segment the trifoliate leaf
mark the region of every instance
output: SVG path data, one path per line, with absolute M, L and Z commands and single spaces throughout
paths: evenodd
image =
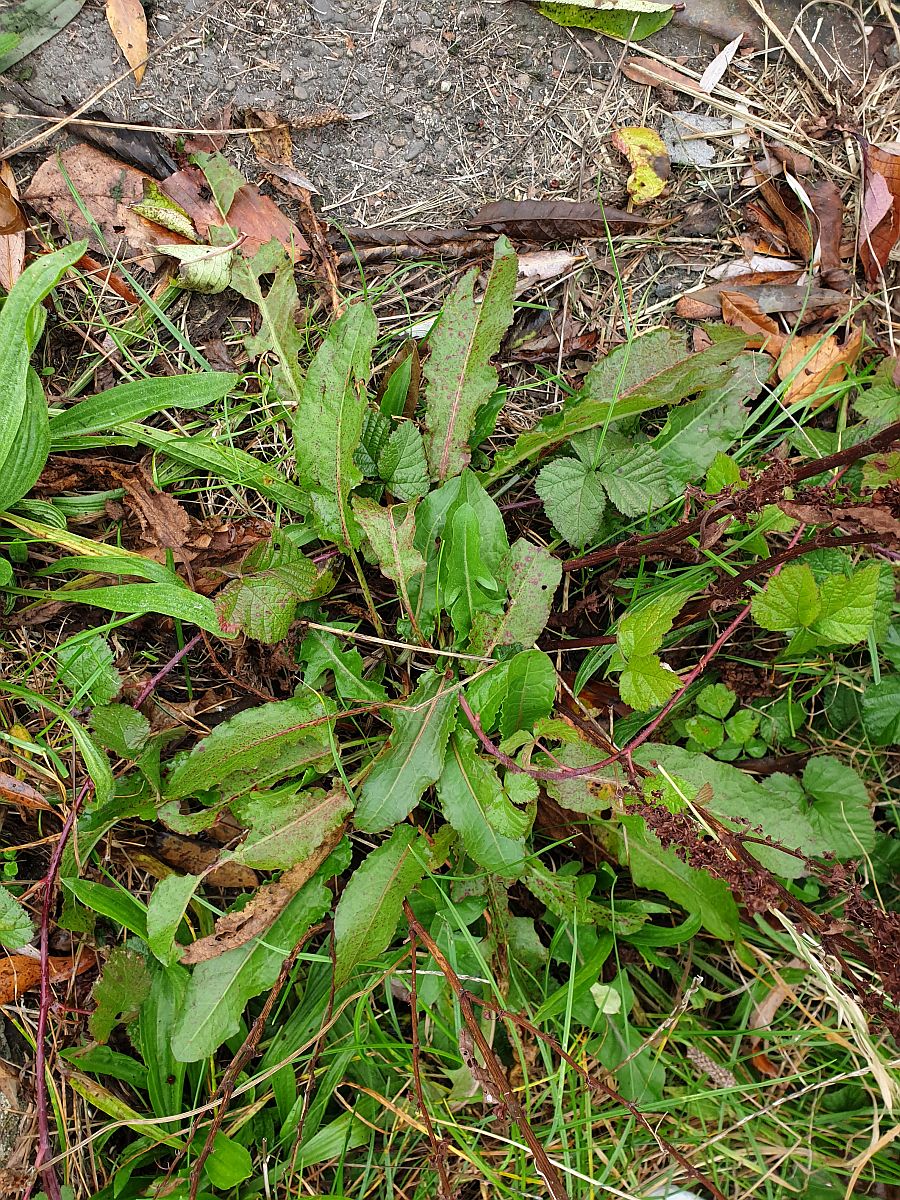
M 753 597 L 752 614 L 757 623 L 766 629 L 777 631 L 788 631 L 811 626 L 819 616 L 822 606 L 818 587 L 811 569 L 807 564 L 788 564 L 779 574 L 769 579 L 764 590 Z
M 233 249 L 198 245 L 186 246 L 177 244 L 157 245 L 155 250 L 180 263 L 173 282 L 186 290 L 208 295 L 220 293 L 228 288 L 231 278 L 231 270 L 235 253 Z
M 597 472 L 576 458 L 559 458 L 542 469 L 535 480 L 535 490 L 544 503 L 546 514 L 560 534 L 573 546 L 582 547 L 596 538 L 601 530 L 606 497 Z
M 722 684 L 711 684 L 706 686 L 697 694 L 696 705 L 699 710 L 711 716 L 724 720 L 732 709 L 736 700 L 736 694 L 729 688 Z

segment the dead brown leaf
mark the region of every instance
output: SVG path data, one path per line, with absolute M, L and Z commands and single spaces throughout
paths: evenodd
M 202 843 L 196 840 L 172 834 L 160 834 L 154 843 L 154 848 L 160 859 L 167 864 L 186 874 L 202 874 L 209 871 L 205 878 L 207 883 L 221 888 L 248 890 L 258 886 L 259 878 L 255 871 L 241 864 L 230 861 L 222 863 L 213 869 L 209 869 L 219 856 L 219 847 Z
M 757 173 L 760 194 L 771 212 L 783 230 L 787 246 L 805 263 L 810 263 L 815 248 L 817 232 L 814 214 L 803 206 L 793 191 L 788 187 Z
M 648 219 L 608 206 L 589 202 L 563 200 L 543 201 L 521 201 L 501 201 L 485 205 L 468 222 L 469 227 L 485 229 L 530 241 L 567 240 L 579 238 L 606 237 L 607 227 L 614 232 L 649 226 Z
M 773 318 L 763 313 L 755 299 L 741 291 L 722 291 L 720 296 L 722 318 L 725 323 L 757 337 L 759 347 L 776 357 L 780 354 L 785 339 Z
M 806 175 L 811 173 L 813 168 L 812 160 L 806 155 L 778 142 L 771 142 L 767 147 L 768 152 L 794 175 Z
M 184 149 L 187 154 L 202 153 L 213 153 L 221 151 L 228 140 L 225 131 L 232 129 L 233 105 L 228 102 L 220 112 L 210 111 L 203 114 L 199 122 L 200 126 L 208 126 L 208 131 L 202 134 L 197 134 L 186 139 L 184 143 Z
M 288 165 L 292 162 L 293 150 L 289 126 L 274 112 L 252 108 L 247 108 L 244 113 L 244 124 L 249 130 L 247 135 L 259 160 L 264 164 L 269 163 Z M 262 127 L 266 132 L 253 132 L 252 127 Z
M 78 144 L 46 159 L 37 170 L 23 198 L 35 209 L 50 216 L 71 239 L 87 236 L 95 250 L 103 249 L 73 196 L 65 177 L 71 180 L 72 185 L 113 251 L 124 241 L 136 254 L 149 257 L 153 246 L 160 241 L 173 241 L 173 235 L 159 226 L 140 217 L 130 206 L 142 200 L 144 180 L 150 177 L 88 145 Z
M 0 772 L 0 797 L 22 807 L 42 811 L 55 811 L 42 795 L 30 785 L 4 772 Z
M 339 842 L 345 829 L 341 826 L 329 834 L 311 857 L 286 870 L 280 878 L 259 888 L 247 906 L 238 912 L 226 914 L 217 921 L 214 933 L 196 941 L 186 948 L 181 956 L 181 963 L 191 965 L 217 957 L 226 951 L 244 945 L 253 938 L 264 934 L 298 891 L 305 885 Z
M 699 96 L 699 82 L 673 68 L 649 58 L 641 56 L 632 56 L 622 65 L 622 72 L 630 81 L 649 86 L 667 86 Z
M 835 290 L 794 284 L 791 280 L 798 277 L 789 273 L 779 272 L 775 273 L 756 273 L 721 282 L 688 294 L 683 298 L 700 304 L 713 306 L 717 311 L 721 306 L 721 296 L 723 291 L 742 294 L 753 300 L 762 313 L 809 314 L 840 303 L 845 311 L 847 306 L 846 295 Z M 686 315 L 676 306 L 677 315 Z
M 108 464 L 104 472 L 126 490 L 126 506 L 137 520 L 140 527 L 141 540 L 157 553 L 152 556 L 164 561 L 169 551 L 179 563 L 191 557 L 187 550 L 191 536 L 191 520 L 184 508 L 172 497 L 156 489 L 145 467 L 141 465 L 125 470 Z
M 790 380 L 781 401 L 788 406 L 800 400 L 814 396 L 828 385 L 833 385 L 845 378 L 848 368 L 854 364 L 862 349 L 862 331 L 854 331 L 842 346 L 835 335 L 824 337 L 814 334 L 795 334 L 785 344 L 777 365 L 778 378 L 782 381 Z
M 238 190 L 227 215 L 227 224 L 244 238 L 240 248 L 245 257 L 253 257 L 262 246 L 274 238 L 282 244 L 295 262 L 309 252 L 309 246 L 299 229 L 275 204 L 270 198 L 262 195 L 254 185 L 246 184 Z M 160 183 L 161 190 L 190 216 L 201 238 L 206 238 L 210 227 L 222 225 L 221 217 L 209 193 L 209 189 L 202 171 L 196 167 L 190 166 L 175 173 Z M 173 240 L 167 235 L 165 240 Z
M 38 958 L 22 954 L 6 954 L 0 961 L 0 1005 L 10 1004 L 26 992 L 37 986 L 40 980 L 40 962 Z M 95 965 L 96 961 L 94 953 L 89 949 L 81 948 L 76 961 L 67 955 L 49 957 L 49 971 L 51 981 L 59 981 L 81 974 Z
M 843 204 L 839 188 L 831 180 L 823 180 L 807 188 L 807 193 L 811 201 L 818 225 L 818 238 L 820 254 L 819 267 L 822 282 L 825 286 L 845 292 L 849 286 L 849 277 L 842 264 Z
M 0 286 L 8 293 L 23 271 L 25 255 L 25 236 L 26 222 L 18 203 L 18 190 L 12 169 L 8 161 L 3 161 L 0 165 Z
M 886 505 L 881 504 L 837 506 L 833 505 L 780 501 L 777 506 L 787 515 L 794 519 L 808 524 L 829 525 L 839 525 L 850 533 L 873 533 L 892 538 L 900 537 L 900 522 Z
M 900 238 L 900 142 L 881 145 L 867 145 L 864 151 L 865 177 L 863 208 L 858 237 L 859 254 L 868 280 L 873 283 L 879 279 Z
M 129 64 L 133 69 L 135 82 L 141 84 L 145 71 L 145 63 L 148 53 L 148 36 L 145 10 L 140 0 L 106 0 L 106 17 L 114 37 Z

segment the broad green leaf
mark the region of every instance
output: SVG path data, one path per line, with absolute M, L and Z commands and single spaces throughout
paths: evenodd
M 301 645 L 299 660 L 305 664 L 304 681 L 312 688 L 318 689 L 327 672 L 333 675 L 337 697 L 346 702 L 358 701 L 370 703 L 381 703 L 388 699 L 382 684 L 363 678 L 364 663 L 360 652 L 349 643 L 341 641 L 335 634 L 312 630 L 306 635 Z
M 34 936 L 35 930 L 30 916 L 19 900 L 10 893 L 7 888 L 0 886 L 0 945 L 15 950 L 28 944 Z
M 477 615 L 481 613 L 500 613 L 503 603 L 498 580 L 482 555 L 482 542 L 481 527 L 476 510 L 471 504 L 463 503 L 455 508 L 444 530 L 445 547 L 439 574 L 443 604 L 460 639 L 467 636 Z
M 595 774 L 578 776 L 560 780 L 548 780 L 543 783 L 545 789 L 564 809 L 579 813 L 589 813 L 608 808 L 616 794 L 620 791 L 623 783 L 620 769 L 614 763 Z M 553 749 L 552 756 L 540 754 L 534 758 L 535 765 L 552 770 L 561 766 L 573 768 L 586 767 L 603 760 L 606 756 L 600 748 L 587 742 L 571 727 L 566 726 L 566 739 L 562 745 Z
M 357 828 L 368 833 L 380 832 L 403 820 L 419 802 L 426 788 L 434 783 L 441 774 L 448 739 L 456 717 L 458 700 L 456 691 L 450 689 L 447 679 L 435 671 L 422 676 L 419 685 L 402 707 L 391 709 L 393 730 L 386 743 L 375 759 L 371 771 L 360 789 L 354 821 Z
M 254 792 L 232 809 L 239 821 L 250 828 L 247 837 L 234 853 L 234 860 L 252 868 L 268 870 L 285 869 L 309 858 L 343 823 L 352 810 L 352 802 L 342 786 L 336 786 L 328 793 L 321 789 L 298 790 L 290 786 L 277 791 Z
M 120 427 L 122 433 L 175 460 L 219 477 L 232 485 L 250 489 L 298 514 L 309 513 L 309 500 L 305 491 L 281 477 L 271 464 L 264 463 L 249 453 L 229 445 L 221 445 L 202 435 L 184 436 L 152 428 L 136 422 L 125 422 Z
M 684 592 L 669 591 L 632 607 L 620 618 L 616 636 L 619 649 L 626 659 L 650 655 L 659 649 L 675 618 L 687 602 L 688 596 Z
M 293 561 L 281 563 L 262 571 L 244 574 L 230 581 L 215 597 L 214 606 L 223 633 L 230 636 L 240 631 L 255 639 L 270 644 L 282 641 L 287 635 L 295 616 L 298 603 L 324 595 L 334 586 L 334 576 L 327 570 L 319 571 L 314 562 L 299 554 Z
M 777 780 L 774 788 L 764 788 L 744 772 L 727 764 L 680 747 L 657 744 L 646 744 L 633 753 L 635 761 L 646 766 L 660 765 L 671 776 L 677 776 L 691 784 L 695 794 L 705 783 L 710 783 L 713 792 L 712 799 L 704 806 L 720 818 L 737 818 L 749 822 L 751 827 L 762 827 L 763 833 L 786 847 L 813 855 L 822 853 L 827 849 L 818 831 L 814 830 L 808 817 L 802 789 L 792 780 L 797 789 L 785 790 Z M 796 878 L 806 873 L 805 865 L 796 858 L 771 848 L 747 843 L 747 850 L 771 871 L 788 878 Z
M 704 490 L 710 495 L 715 495 L 719 493 L 726 487 L 745 488 L 747 484 L 742 480 L 740 467 L 736 460 L 719 450 L 716 454 L 708 468 L 704 485 Z
M 465 690 L 466 699 L 478 719 L 483 732 L 490 733 L 497 725 L 501 706 L 507 695 L 509 662 L 504 661 L 491 668 L 468 684 Z
M 50 434 L 56 449 L 62 448 L 65 439 L 117 428 L 125 421 L 137 421 L 161 411 L 197 409 L 215 403 L 235 388 L 241 376 L 233 373 L 199 371 L 191 374 L 172 377 L 145 379 L 123 384 L 75 403 L 50 419 Z
M 377 959 L 393 940 L 402 910 L 402 903 L 423 877 L 428 854 L 428 845 L 410 826 L 403 825 L 396 829 L 382 845 L 370 853 L 352 875 L 342 893 L 335 912 L 334 925 L 335 953 L 335 985 L 339 987 L 348 981 L 360 962 Z
M 763 591 L 756 594 L 752 602 L 752 614 L 756 622 L 764 628 L 775 631 L 788 631 L 811 626 L 819 616 L 822 607 L 818 587 L 810 567 L 805 564 L 787 564 L 779 574 L 769 579 Z
M 0 691 L 13 696 L 33 708 L 47 710 L 68 727 L 75 741 L 85 767 L 93 782 L 96 802 L 100 805 L 108 803 L 113 797 L 115 790 L 115 782 L 107 759 L 84 728 L 68 711 L 46 696 L 39 696 L 23 687 L 0 680 Z
M 41 303 L 65 273 L 85 252 L 88 243 L 82 241 L 50 254 L 42 255 L 25 269 L 13 286 L 0 311 L 0 479 L 5 475 L 7 461 L 17 449 L 16 443 L 26 405 L 26 383 L 29 367 L 29 359 L 43 327 L 44 314 Z
M 656 654 L 630 656 L 619 678 L 619 691 L 622 701 L 641 713 L 663 706 L 681 686 L 679 676 L 670 668 L 663 664 Z
M 107 1046 L 89 1045 L 60 1051 L 59 1056 L 66 1062 L 86 1073 L 121 1080 L 137 1091 L 147 1091 L 147 1070 L 145 1066 L 126 1054 L 112 1050 Z
M 688 912 L 697 914 L 711 934 L 725 942 L 733 942 L 738 935 L 739 921 L 738 907 L 727 884 L 683 862 L 673 850 L 666 850 L 641 816 L 623 816 L 622 862 L 627 864 L 636 887 L 660 892 Z
M 236 193 L 248 182 L 221 153 L 196 152 L 192 156 L 192 161 L 202 170 L 212 192 L 215 202 L 221 213 L 223 218 L 227 217 Z
M 606 504 L 606 496 L 597 473 L 579 459 L 563 457 L 551 462 L 540 471 L 535 481 L 535 490 L 543 502 L 547 516 L 566 541 L 579 548 L 592 541 L 599 535 Z
M 852 768 L 830 755 L 816 755 L 807 762 L 802 777 L 803 787 L 813 800 L 808 815 L 812 828 L 818 832 L 827 848 L 840 859 L 854 858 L 872 851 L 875 846 L 876 828 L 871 812 L 871 801 L 864 782 Z
M 132 1022 L 137 1016 L 150 991 L 151 981 L 144 956 L 122 944 L 113 948 L 92 991 L 95 1008 L 89 1019 L 91 1035 L 99 1043 L 104 1045 L 116 1024 Z
M 648 1043 L 643 1031 L 632 1026 L 628 1016 L 634 1008 L 635 996 L 626 971 L 618 972 L 610 984 L 610 989 L 619 996 L 619 1012 L 605 1017 L 603 1033 L 593 1042 L 588 1044 L 604 1069 L 613 1075 L 617 1089 L 625 1099 L 640 1105 L 661 1103 L 663 1098 L 666 1080 L 666 1070 L 658 1050 Z
M 652 446 L 664 464 L 671 486 L 683 485 L 702 477 L 718 453 L 728 451 L 742 433 L 749 417 L 744 401 L 749 397 L 757 395 L 763 386 L 770 367 L 770 361 L 766 355 L 747 353 L 737 357 L 731 365 L 732 375 L 706 386 L 698 399 L 672 410 L 662 431 L 653 439 Z
M 725 733 L 723 723 L 719 720 L 706 714 L 701 713 L 689 718 L 685 721 L 685 730 L 691 740 L 691 744 L 696 743 L 703 751 L 710 751 L 718 749 L 723 743 L 725 739 Z
M 425 559 L 414 544 L 416 529 L 415 505 L 395 505 L 384 508 L 367 499 L 353 497 L 353 510 L 384 576 L 397 584 L 406 611 L 411 612 L 410 581 L 424 572 L 426 567 Z
M 900 675 L 889 675 L 882 679 L 880 683 L 867 686 L 861 700 L 863 725 L 868 736 L 877 746 L 900 744 Z
M 127 759 L 137 758 L 149 739 L 151 732 L 150 724 L 146 717 L 129 704 L 97 704 L 91 712 L 91 724 L 94 736 L 100 745 L 122 758 Z
M 606 0 L 602 3 L 591 3 L 587 0 L 541 0 L 537 5 L 538 11 L 557 25 L 587 29 L 628 42 L 640 41 L 661 29 L 671 20 L 674 10 L 673 6 L 653 3 L 653 0 Z
M 364 415 L 360 442 L 354 453 L 355 461 L 367 479 L 378 478 L 378 464 L 387 445 L 392 429 L 392 423 L 379 409 L 367 406 Z
M 176 961 L 182 948 L 175 940 L 177 932 L 189 904 L 202 880 L 201 876 L 189 874 L 185 875 L 172 874 L 157 882 L 148 902 L 146 919 L 147 931 L 147 945 L 160 962 L 167 966 Z
M 221 1132 L 216 1132 L 211 1151 L 204 1165 L 204 1169 L 211 1183 L 217 1188 L 230 1189 L 249 1178 L 253 1171 L 253 1159 L 247 1148 Z
M 470 648 L 474 653 L 489 654 L 498 646 L 520 645 L 525 648 L 532 646 L 545 627 L 550 614 L 553 598 L 562 576 L 562 563 L 544 548 L 520 537 L 509 549 L 500 564 L 498 574 L 508 593 L 507 609 L 501 614 L 480 612 L 476 615 L 469 641 Z
M 315 762 L 331 757 L 331 744 L 328 734 L 328 724 L 331 719 L 332 707 L 316 696 L 304 695 L 283 701 L 276 701 L 243 711 L 219 725 L 204 739 L 195 746 L 190 755 L 173 770 L 164 789 L 165 799 L 180 799 L 217 786 L 232 795 L 260 788 Z
M 251 260 L 239 254 L 232 263 L 231 286 L 258 309 L 262 326 L 257 334 L 245 338 L 245 347 L 252 358 L 272 354 L 276 360 L 272 376 L 275 387 L 285 403 L 292 408 L 300 404 L 303 387 L 303 374 L 299 366 L 299 356 L 305 342 L 295 322 L 298 299 L 293 266 L 280 243 L 274 240 L 261 247 Z M 263 291 L 262 278 L 272 276 L 268 291 Z
M 167 616 L 190 623 L 221 637 L 231 636 L 223 631 L 211 599 L 184 586 L 159 583 L 142 583 L 56 590 L 49 593 L 47 598 L 58 602 L 79 603 L 118 613 L 140 616 L 151 614 Z
M 741 709 L 725 722 L 725 728 L 729 737 L 740 745 L 744 745 L 754 737 L 758 729 L 760 719 L 758 714 L 748 709 Z
M 35 484 L 45 465 L 50 451 L 50 438 L 47 413 L 47 404 L 39 377 L 34 369 L 29 366 L 25 381 L 25 402 L 19 426 L 14 439 L 14 453 L 10 454 L 0 472 L 0 510 L 6 509 L 27 495 Z
M 695 393 L 727 385 L 734 372 L 733 361 L 746 345 L 746 334 L 729 329 L 708 348 L 693 354 L 688 354 L 669 331 L 658 331 L 644 335 L 615 350 L 589 372 L 582 392 L 560 412 L 544 417 L 531 432 L 521 435 L 511 450 L 498 453 L 484 480 L 490 483 L 523 463 L 533 461 L 540 453 L 568 440 L 575 434 L 632 417 L 650 409 L 675 404 Z
M 477 270 L 469 271 L 447 300 L 429 339 L 430 351 L 424 370 L 427 383 L 425 405 L 425 450 L 432 479 L 441 483 L 461 473 L 472 457 L 469 442 L 478 410 L 498 388 L 498 374 L 489 361 L 498 352 L 503 335 L 512 323 L 514 290 L 517 276 L 517 257 L 507 238 L 502 234 L 495 243 L 492 267 L 483 299 L 479 306 L 472 296 Z
M 820 589 L 821 610 L 814 623 L 814 632 L 830 642 L 850 645 L 866 640 L 874 617 L 880 571 L 879 563 L 871 563 L 854 571 L 851 576 L 833 575 L 823 581 Z
M 412 421 L 402 421 L 393 431 L 378 460 L 378 474 L 387 487 L 390 494 L 401 500 L 410 500 L 427 494 L 429 487 L 429 474 L 422 435 Z
M 373 310 L 366 304 L 358 303 L 350 306 L 332 326 L 313 360 L 303 384 L 294 422 L 294 439 L 298 480 L 309 491 L 313 510 L 322 535 L 347 550 L 359 544 L 359 531 L 349 507 L 349 493 L 364 479 L 353 454 L 360 442 L 366 408 L 365 390 L 370 370 L 372 349 L 377 335 L 377 323 Z
M 887 356 L 878 365 L 868 381 L 868 386 L 859 390 L 853 397 L 851 402 L 859 415 L 865 419 L 867 426 L 867 433 L 873 433 L 900 419 L 900 390 L 893 378 L 895 363 L 892 356 Z
M 83 904 L 93 912 L 105 917 L 115 925 L 121 926 L 144 941 L 147 939 L 146 906 L 121 886 L 109 886 L 85 879 L 64 877 L 62 881 L 65 888 L 69 891 Z
M 478 753 L 478 744 L 473 735 L 458 729 L 451 737 L 437 791 L 444 817 L 460 835 L 467 854 L 488 872 L 512 879 L 519 875 L 526 852 L 523 839 L 510 837 L 498 831 L 491 819 L 492 814 L 504 806 L 503 789 L 495 767 Z
M 709 715 L 724 720 L 732 710 L 736 700 L 736 694 L 728 686 L 721 684 L 708 684 L 698 694 L 696 700 L 697 709 Z
M 291 900 L 262 938 L 257 938 L 195 966 L 181 1006 L 176 1015 L 171 1043 L 172 1053 L 180 1062 L 196 1062 L 208 1057 L 224 1042 L 239 1031 L 245 1007 L 250 1000 L 274 985 L 284 959 L 305 931 L 328 911 L 332 902 L 332 894 L 324 883 L 335 871 L 333 856 Z
M 642 516 L 666 503 L 672 494 L 668 479 L 667 467 L 653 447 L 649 443 L 609 454 L 598 465 L 597 475 L 611 502 L 625 515 L 633 517 Z
M 67 1085 L 91 1106 L 109 1117 L 115 1122 L 131 1129 L 152 1144 L 161 1144 L 177 1149 L 184 1149 L 183 1139 L 163 1125 L 158 1125 L 148 1121 L 144 1115 L 129 1105 L 113 1092 L 88 1076 L 71 1070 L 66 1077 Z M 62 1187 L 62 1200 L 74 1200 L 75 1194 L 71 1188 Z M 39 1192 L 37 1200 L 45 1194 Z
M 114 666 L 114 656 L 106 640 L 100 634 L 93 634 L 86 638 L 80 635 L 60 645 L 56 651 L 60 680 L 76 697 L 93 705 L 106 705 L 118 694 L 122 686 L 122 678 Z
M 619 914 L 615 919 L 608 909 L 590 899 L 593 883 L 593 876 L 562 875 L 545 867 L 542 863 L 532 858 L 525 865 L 521 880 L 528 889 L 550 912 L 563 921 L 571 921 L 579 925 L 607 928 L 615 927 L 621 932 L 630 932 L 641 927 L 646 920 L 643 914 Z
M 171 1044 L 176 1015 L 184 1005 L 190 976 L 185 968 L 176 964 L 163 968 L 150 960 L 151 984 L 149 995 L 141 1007 L 139 1020 L 129 1033 L 137 1034 L 137 1042 L 147 1069 L 147 1091 L 153 1113 L 158 1116 L 169 1116 L 183 1109 L 182 1095 L 186 1066 L 173 1056 Z
M 543 651 L 532 649 L 517 653 L 508 663 L 507 681 L 507 692 L 501 707 L 500 730 L 504 739 L 520 729 L 531 733 L 536 722 L 549 715 L 556 695 L 557 677 L 553 662 Z
M 6 72 L 45 42 L 54 36 L 80 13 L 85 0 L 20 0 L 20 2 L 5 8 L 0 15 L 0 72 Z

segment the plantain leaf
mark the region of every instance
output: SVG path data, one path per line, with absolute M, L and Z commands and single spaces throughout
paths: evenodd
M 236 373 L 202 371 L 180 376 L 139 380 L 123 384 L 77 402 L 50 419 L 50 433 L 55 449 L 66 439 L 116 428 L 126 421 L 137 421 L 161 411 L 201 408 L 220 400 L 237 385 L 240 377 Z
M 15 435 L 15 450 L 0 469 L 0 510 L 10 507 L 29 493 L 43 470 L 50 452 L 50 436 L 46 401 L 39 377 L 34 369 L 29 366 L 26 374 L 25 389 L 25 402 L 18 429 Z
M 424 369 L 427 383 L 425 406 L 425 450 L 432 479 L 442 482 L 461 473 L 471 459 L 469 440 L 478 410 L 497 389 L 499 376 L 489 360 L 498 352 L 502 337 L 512 322 L 514 289 L 517 275 L 517 258 L 507 238 L 501 234 L 495 244 L 492 268 L 482 304 L 477 305 L 472 295 L 477 271 L 470 271 L 447 300 L 430 338 L 430 354 Z

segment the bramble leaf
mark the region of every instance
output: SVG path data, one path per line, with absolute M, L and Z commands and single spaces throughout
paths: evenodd
M 619 621 L 616 637 L 619 649 L 626 659 L 650 655 L 660 647 L 675 618 L 684 606 L 688 597 L 684 592 L 668 591 L 643 603 L 631 606 Z
M 602 519 L 606 504 L 606 496 L 597 473 L 577 458 L 559 458 L 545 466 L 536 477 L 535 490 L 543 502 L 547 516 L 565 540 L 575 547 L 581 547 L 595 539 L 602 528 Z
M 19 900 L 10 893 L 7 888 L 0 886 L 0 944 L 10 949 L 15 950 L 28 944 L 34 936 L 35 930 L 30 916 Z
M 811 626 L 819 616 L 822 606 L 818 587 L 811 569 L 807 564 L 787 564 L 779 574 L 769 579 L 764 590 L 755 595 L 752 602 L 752 614 L 757 623 L 764 628 L 775 631 L 787 631 Z
M 597 474 L 611 502 L 625 515 L 633 517 L 641 516 L 663 505 L 671 498 L 672 492 L 666 465 L 653 446 L 646 444 L 612 453 L 605 457 L 598 466 Z
M 282 641 L 287 635 L 295 616 L 298 603 L 327 594 L 334 585 L 334 577 L 328 570 L 318 571 L 314 563 L 299 553 L 292 561 L 283 562 L 262 571 L 248 573 L 230 581 L 215 597 L 215 609 L 223 632 L 230 635 L 242 632 L 255 639 L 270 644 Z
M 639 711 L 649 711 L 666 703 L 678 689 L 680 685 L 679 677 L 672 669 L 664 665 L 655 654 L 634 655 L 628 659 L 619 679 L 619 692 L 624 703 Z

